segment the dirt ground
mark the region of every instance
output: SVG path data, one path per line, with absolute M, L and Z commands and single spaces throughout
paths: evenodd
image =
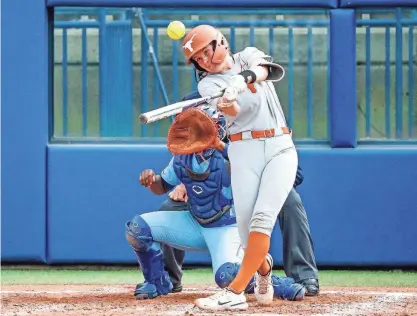
M 208 296 L 218 290 L 213 287 L 209 288 L 190 284 L 182 293 L 171 294 L 151 300 L 140 301 L 135 299 L 133 295 L 134 286 L 121 285 L 117 286 L 89 285 L 4 285 L 1 289 L 1 315 L 8 316 L 39 315 L 45 316 L 56 315 L 80 316 L 84 315 L 93 316 L 97 315 L 106 316 L 137 315 L 141 316 L 166 315 L 196 316 L 205 315 L 237 315 L 241 316 L 250 315 L 313 315 L 317 316 L 338 315 L 376 315 L 380 316 L 391 315 L 417 315 L 417 288 L 346 288 L 322 287 L 319 297 L 305 297 L 303 301 L 294 302 L 276 299 L 271 307 L 259 307 L 253 295 L 248 295 L 249 310 L 239 312 L 209 312 L 200 310 L 192 304 L 196 298 Z

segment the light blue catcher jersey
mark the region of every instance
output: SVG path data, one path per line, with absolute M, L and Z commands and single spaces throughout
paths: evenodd
M 174 158 L 175 157 L 173 157 L 167 167 L 162 171 L 161 176 L 165 182 L 166 182 L 174 187 L 182 183 L 181 182 L 180 180 L 177 176 L 175 172 L 173 164 Z M 200 165 L 196 157 L 196 155 L 193 155 L 192 162 L 192 167 L 194 172 L 201 173 L 206 172 L 209 166 L 210 159 L 203 161 Z M 227 198 L 230 199 L 232 198 L 232 190 L 231 185 L 227 187 L 223 186 L 222 191 L 223 195 Z
M 204 227 L 218 227 L 236 224 L 236 216 L 233 203 L 232 191 L 230 181 L 230 169 L 228 163 L 222 153 L 215 151 L 210 158 L 202 161 L 197 155 L 184 155 L 174 156 L 167 167 L 162 171 L 161 176 L 168 185 L 173 187 L 181 183 L 185 185 L 189 199 L 188 202 L 191 207 L 190 212 L 199 224 Z

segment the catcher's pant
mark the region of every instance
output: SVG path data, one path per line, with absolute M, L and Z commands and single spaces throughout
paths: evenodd
M 286 200 L 278 217 L 282 237 L 283 247 L 282 245 L 284 270 L 287 276 L 291 277 L 298 281 L 311 278 L 318 279 L 318 272 L 315 259 L 314 250 L 307 214 L 299 194 L 295 189 L 292 189 Z M 181 279 L 183 274 L 182 269 L 185 252 L 182 250 L 176 249 L 167 245 L 163 245 L 162 248 L 164 255 L 164 260 L 166 269 L 174 285 L 181 284 Z M 175 211 L 188 209 L 187 203 L 174 201 L 168 198 L 162 205 L 159 210 L 164 211 Z
M 292 140 L 290 134 L 285 134 L 275 137 L 260 139 L 251 139 L 231 142 L 229 146 L 229 155 L 231 166 L 231 180 L 238 227 L 243 247 L 246 248 L 248 237 L 250 232 L 259 232 L 270 236 L 276 222 L 277 217 L 293 187 L 296 175 L 298 163 L 298 157 Z
M 184 262 L 185 256 L 185 250 L 177 249 L 165 244 L 161 244 L 161 248 L 163 252 L 164 256 L 164 260 L 165 268 L 169 275 L 174 287 L 181 285 L 183 273 L 182 267 Z M 168 198 L 161 206 L 158 211 L 186 211 L 190 209 L 190 205 L 185 202 L 181 202 L 172 200 L 173 199 Z
M 241 245 L 238 230 L 236 225 L 232 225 L 220 227 L 206 228 L 201 227 L 194 219 L 189 211 L 179 211 L 163 212 L 151 212 L 140 215 L 150 227 L 153 240 L 182 250 L 197 251 L 209 251 L 212 261 L 212 266 L 214 273 L 223 264 L 227 262 L 236 263 L 240 263 L 242 259 L 240 251 Z

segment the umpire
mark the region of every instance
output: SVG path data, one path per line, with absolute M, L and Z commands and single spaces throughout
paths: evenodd
M 278 217 L 283 243 L 283 256 L 284 270 L 286 275 L 293 278 L 296 282 L 304 285 L 307 289 L 306 296 L 315 296 L 319 294 L 319 289 L 318 272 L 315 260 L 313 242 L 311 236 L 307 215 L 300 197 L 295 188 L 302 183 L 304 178 L 302 169 L 298 166 L 297 174 L 293 189 L 289 194 Z M 181 281 L 183 273 L 182 267 L 184 262 L 185 252 L 166 245 L 162 245 L 164 256 L 165 267 L 169 274 L 174 287 L 172 291 L 173 293 L 182 291 Z M 189 207 L 184 198 L 184 194 L 177 194 L 174 189 L 169 198 L 161 206 L 160 211 L 172 211 L 185 210 Z M 199 98 L 198 92 L 194 92 L 182 98 L 185 100 Z

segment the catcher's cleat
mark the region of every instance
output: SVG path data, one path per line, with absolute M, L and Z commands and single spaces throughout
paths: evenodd
M 209 310 L 247 310 L 248 306 L 244 292 L 237 294 L 233 292 L 226 288 L 213 295 L 208 297 L 195 300 L 194 304 L 198 307 L 202 309 Z
M 172 287 L 171 293 L 178 293 L 182 292 L 183 288 L 184 287 L 180 284 L 176 284 L 178 285 L 173 285 L 173 289 Z M 138 284 L 137 285 L 135 291 L 136 293 L 136 289 L 137 290 L 141 287 L 145 285 L 145 283 L 140 283 Z
M 274 289 L 272 283 L 272 274 L 273 260 L 271 255 L 267 254 L 266 258 L 271 268 L 268 274 L 264 276 L 257 272 L 256 271 L 255 278 L 255 285 L 254 292 L 258 303 L 265 306 L 269 305 L 273 302 L 274 294 Z
M 160 293 L 159 295 L 156 287 L 154 284 L 144 283 L 143 283 L 137 285 L 135 290 L 134 292 L 134 296 L 139 300 L 148 299 L 152 299 L 157 297 L 161 295 Z
M 146 282 L 141 284 L 138 284 L 134 292 L 134 296 L 139 300 L 148 299 L 152 299 L 162 295 L 167 295 L 172 291 L 173 287 L 172 283 L 169 278 L 167 273 L 165 271 L 166 276 L 154 282 L 155 283 L 150 283 Z
M 306 292 L 305 295 L 308 296 L 316 296 L 318 295 L 320 291 L 319 287 L 319 283 L 317 279 L 312 278 L 308 279 L 307 279 L 296 282 L 302 285 L 306 288 Z
M 274 296 L 285 300 L 296 301 L 301 301 L 304 297 L 306 292 L 306 288 L 302 285 L 294 282 L 294 279 L 287 277 L 279 277 L 272 274 L 272 282 L 274 290 Z

